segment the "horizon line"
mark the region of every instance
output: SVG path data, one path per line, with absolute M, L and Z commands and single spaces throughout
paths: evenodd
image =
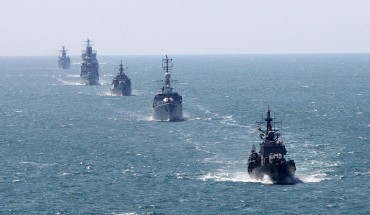
M 366 52 L 287 52 L 265 53 L 207 53 L 187 54 L 181 53 L 183 54 L 175 53 L 167 54 L 168 55 L 177 56 L 191 56 L 222 55 L 333 55 L 344 54 L 342 55 L 351 54 L 370 54 L 370 51 Z M 159 56 L 166 55 L 165 53 L 161 54 L 101 54 L 97 56 Z M 0 55 L 0 57 L 54 57 L 52 56 L 58 57 L 59 55 L 55 54 L 57 55 Z M 70 55 L 67 56 L 81 56 L 76 54 L 77 55 L 74 54 Z

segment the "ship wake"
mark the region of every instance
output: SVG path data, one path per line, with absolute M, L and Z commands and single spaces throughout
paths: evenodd
M 257 179 L 251 178 L 248 172 L 238 172 L 240 171 L 233 172 L 229 172 L 222 170 L 217 171 L 219 172 L 213 173 L 208 173 L 198 178 L 204 181 L 212 180 L 216 181 L 235 182 L 252 183 L 269 184 L 274 184 L 274 183 L 268 175 L 266 175 L 261 179 Z M 312 175 L 308 176 L 287 178 L 281 183 L 279 184 L 284 184 L 291 185 L 301 183 L 317 183 L 321 181 L 326 180 L 322 175 Z
M 273 184 L 273 181 L 268 177 L 264 177 L 260 180 L 258 180 L 254 179 L 249 176 L 248 172 L 235 172 L 233 173 L 225 172 L 222 170 L 217 173 L 209 173 L 200 177 L 200 179 L 204 181 L 211 180 L 219 181 L 234 182 L 256 183 L 267 184 Z
M 67 81 L 62 79 L 58 77 L 57 80 L 63 84 L 61 85 L 73 85 L 71 86 L 76 85 L 85 85 L 83 84 L 82 84 L 78 81 Z

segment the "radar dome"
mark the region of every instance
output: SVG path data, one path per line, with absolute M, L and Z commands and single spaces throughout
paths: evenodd
M 165 80 L 169 80 L 170 78 L 170 73 L 165 73 L 165 77 L 164 75 L 165 79 Z

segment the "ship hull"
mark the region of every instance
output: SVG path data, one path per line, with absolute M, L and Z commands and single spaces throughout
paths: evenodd
M 99 83 L 99 69 L 97 61 L 93 62 L 90 62 L 82 61 L 80 76 L 80 80 L 81 84 L 92 85 L 98 85 Z
M 115 87 L 113 85 L 113 88 L 111 90 L 111 94 L 121 96 L 131 96 L 131 91 L 132 93 L 131 87 L 123 86 L 125 85 L 121 84 Z
M 250 176 L 254 179 L 261 180 L 265 177 L 268 176 L 274 184 L 292 184 L 296 183 L 296 179 L 294 175 L 295 175 L 296 168 L 294 165 L 286 163 L 287 164 L 281 164 L 277 165 L 275 164 L 271 164 L 263 166 L 260 166 L 253 168 L 251 172 L 249 172 Z
M 69 61 L 65 61 L 62 60 L 58 61 L 58 67 L 64 69 L 70 69 L 70 62 Z
M 183 119 L 182 112 L 182 105 L 170 103 L 166 103 L 166 104 L 159 105 L 153 108 L 153 118 L 154 120 L 163 121 L 179 121 Z
M 99 77 L 98 75 L 94 75 L 89 74 L 85 75 L 80 75 L 80 80 L 81 84 L 90 85 L 98 85 L 99 83 Z
M 64 69 L 70 69 L 71 68 L 71 64 L 66 62 L 63 62 L 59 63 L 59 68 Z
M 63 63 L 61 67 L 63 69 L 70 69 L 70 64 L 68 63 Z

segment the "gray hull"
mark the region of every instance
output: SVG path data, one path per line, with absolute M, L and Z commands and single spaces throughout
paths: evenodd
M 260 166 L 252 169 L 252 171 L 250 174 L 251 177 L 255 179 L 260 180 L 267 175 L 272 181 L 275 184 L 292 184 L 296 183 L 298 179 L 296 179 L 294 175 L 295 175 L 296 167 L 290 164 L 281 164 L 277 165 L 273 164 L 271 164 L 264 166 Z
M 98 85 L 99 83 L 99 76 L 97 75 L 93 75 L 89 74 L 87 75 L 82 75 L 80 76 L 80 80 L 81 84 L 92 85 Z
M 59 68 L 66 69 L 70 69 L 70 61 L 69 60 L 67 61 L 68 60 L 62 61 L 64 60 L 59 60 L 58 63 Z
M 131 87 L 125 86 L 122 84 L 118 85 L 117 87 L 113 87 L 113 89 L 111 89 L 111 94 L 117 95 L 120 96 L 131 96 Z
M 182 105 L 169 103 L 167 103 L 165 104 L 159 105 L 153 108 L 153 118 L 154 120 L 167 121 L 178 121 L 183 119 L 182 112 Z

